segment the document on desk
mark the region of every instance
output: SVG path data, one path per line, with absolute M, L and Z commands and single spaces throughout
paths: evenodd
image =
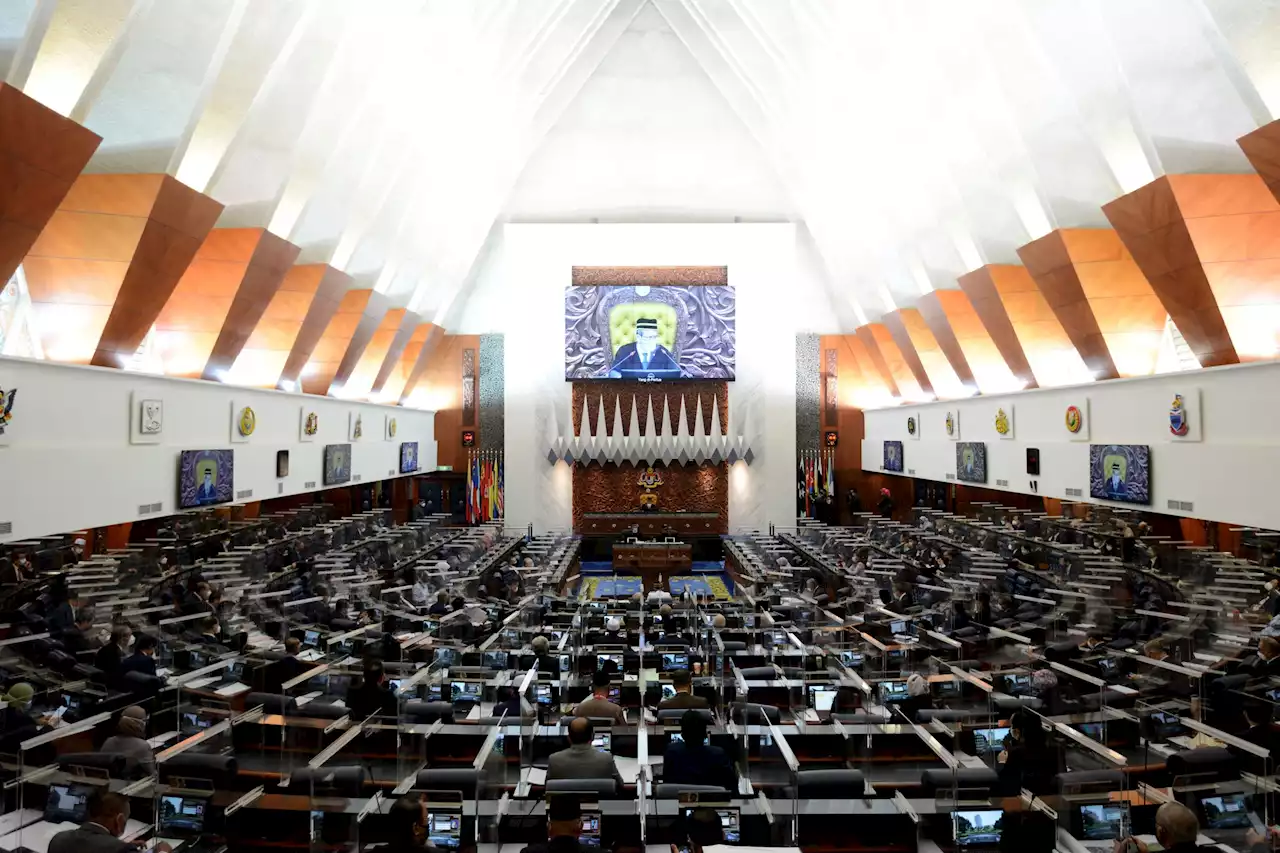
M 218 688 L 215 692 L 218 696 L 229 697 L 236 696 L 249 691 L 251 687 L 242 683 L 237 682 Z
M 640 766 L 638 759 L 633 757 L 613 755 L 615 765 L 624 783 L 629 784 L 637 784 L 639 778 Z M 649 761 L 650 768 L 656 768 L 662 766 L 662 758 L 658 756 L 650 756 Z
M 527 780 L 530 785 L 545 786 L 547 778 L 547 768 L 530 767 L 528 770 Z
M 199 678 L 186 683 L 186 687 L 190 689 L 200 689 L 219 680 L 219 675 L 212 676 Z

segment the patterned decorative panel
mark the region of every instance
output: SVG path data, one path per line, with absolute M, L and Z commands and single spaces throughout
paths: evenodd
M 682 285 L 687 286 L 716 285 L 723 286 L 728 285 L 727 266 L 689 266 L 615 267 L 573 266 L 571 276 L 571 285 L 576 286 L 649 286 Z
M 479 359 L 479 436 L 481 449 L 502 450 L 505 444 L 505 340 L 503 334 L 484 334 L 480 336 Z
M 833 348 L 823 350 L 824 368 L 823 372 L 824 392 L 824 413 L 823 424 L 827 426 L 834 426 L 838 424 L 839 397 L 839 387 L 838 350 Z
M 685 465 L 658 463 L 653 468 L 663 477 L 664 484 L 657 488 L 659 511 L 716 512 L 720 517 L 719 533 L 728 533 L 728 471 L 726 465 L 706 463 Z M 573 528 L 580 531 L 584 514 L 588 512 L 608 512 L 621 513 L 638 511 L 641 488 L 636 481 L 646 466 L 628 463 L 600 465 L 594 463 L 587 465 L 575 465 L 573 472 Z
M 476 426 L 476 351 L 472 349 L 465 349 L 462 354 L 462 366 L 461 377 L 463 426 Z
M 796 440 L 797 450 L 811 449 L 819 447 L 821 428 L 821 413 L 820 409 L 821 383 L 820 335 L 804 333 L 796 335 Z
M 613 435 L 614 410 L 620 402 L 623 419 L 623 434 L 629 434 L 631 407 L 636 406 L 641 436 L 646 434 L 646 423 L 650 407 L 652 407 L 654 424 L 661 430 L 664 400 L 669 408 L 672 428 L 676 430 L 682 399 L 686 408 L 686 433 L 693 433 L 699 401 L 702 407 L 703 431 L 709 434 L 712 423 L 712 406 L 718 407 L 722 435 L 728 433 L 728 386 L 726 382 L 683 382 L 658 386 L 621 380 L 598 382 L 573 382 L 573 422 L 575 434 L 582 431 L 581 416 L 584 399 L 587 403 L 589 422 L 587 432 L 593 435 L 602 396 L 605 404 L 606 434 Z

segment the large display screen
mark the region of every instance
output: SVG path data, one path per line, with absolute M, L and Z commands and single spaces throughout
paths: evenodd
M 324 458 L 323 481 L 324 485 L 334 485 L 348 482 L 351 477 L 351 444 L 335 444 L 324 446 Z
M 735 376 L 736 337 L 734 288 L 727 286 L 572 286 L 565 290 L 565 376 L 567 380 L 622 379 L 656 382 L 684 379 L 701 380 L 733 380 Z
M 180 459 L 178 504 L 182 508 L 200 507 L 230 502 L 234 497 L 234 454 L 231 449 L 219 450 L 204 450 L 182 451 Z
M 1090 495 L 1095 498 L 1139 504 L 1150 504 L 1150 447 L 1145 445 L 1110 445 L 1090 445 Z
M 400 473 L 412 473 L 417 471 L 419 466 L 418 459 L 418 442 L 403 442 L 400 446 Z
M 956 446 L 956 475 L 958 480 L 976 483 L 987 483 L 986 447 L 984 442 L 959 442 Z

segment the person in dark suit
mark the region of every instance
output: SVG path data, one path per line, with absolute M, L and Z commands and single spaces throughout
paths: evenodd
M 200 633 L 196 638 L 196 642 L 204 646 L 222 646 L 222 641 L 218 635 L 219 627 L 217 619 L 212 614 L 200 621 Z
M 286 655 L 276 663 L 277 670 L 279 674 L 281 683 L 286 682 L 300 675 L 307 666 L 297 657 L 301 650 L 301 639 L 291 636 L 286 639 L 284 645 Z
M 556 794 L 549 797 L 547 808 L 548 842 L 531 844 L 522 849 L 520 853 L 579 853 L 584 850 L 579 841 L 582 831 L 581 808 L 580 797 L 575 794 Z
M 121 666 L 125 657 L 129 655 L 133 640 L 132 628 L 126 624 L 113 625 L 110 641 L 100 649 L 95 657 L 94 666 L 104 672 L 109 683 L 116 681 L 121 673 Z
M 672 683 L 675 689 L 675 695 L 660 702 L 658 706 L 659 711 L 678 709 L 682 710 L 693 709 L 709 709 L 709 704 L 705 698 L 692 695 L 692 678 L 688 670 L 681 669 L 672 673 Z
M 392 663 L 398 663 L 403 661 L 404 656 L 402 648 L 399 642 L 391 632 L 384 632 L 378 645 L 376 656 L 385 662 Z
M 707 738 L 707 724 L 703 716 L 694 710 L 688 710 L 681 719 L 681 731 L 683 742 L 669 743 L 664 757 L 663 770 L 663 783 L 675 784 L 704 785 L 719 786 L 733 793 L 737 790 L 736 776 L 729 758 L 723 749 L 703 743 Z
M 379 659 L 370 659 L 365 662 L 362 683 L 349 689 L 344 703 L 352 716 L 362 720 L 372 714 L 377 714 L 381 716 L 396 717 L 398 713 L 397 697 L 385 684 L 385 675 L 382 663 Z
M 428 615 L 439 616 L 446 615 L 450 612 L 448 594 L 445 590 L 437 593 L 436 600 L 428 609 Z
M 140 672 L 146 675 L 157 676 L 157 666 L 155 660 L 157 641 L 155 637 L 145 634 L 138 637 L 135 644 L 133 653 L 123 659 L 120 666 L 121 674 L 129 672 Z
M 130 808 L 128 799 L 122 795 L 95 788 L 88 801 L 88 820 L 77 828 L 61 832 L 53 836 L 48 845 L 48 853 L 130 853 L 136 849 L 135 844 L 123 842 L 120 837 L 125 830 L 129 818 Z M 171 847 L 163 841 L 154 846 L 156 853 L 171 853 Z
M 79 608 L 75 613 L 73 626 L 62 634 L 61 641 L 66 652 L 72 655 L 97 649 L 97 644 L 89 635 L 93 622 L 93 612 L 87 608 Z
M 611 753 L 593 747 L 594 726 L 590 719 L 578 716 L 569 723 L 567 734 L 570 746 L 566 749 L 553 753 L 548 759 L 547 780 L 570 779 L 613 779 L 620 788 L 622 781 Z
M 46 619 L 50 632 L 57 636 L 71 629 L 75 622 L 75 613 L 81 603 L 73 591 L 65 598 L 58 601 L 50 610 Z
M 682 374 L 678 363 L 668 350 L 659 343 L 658 321 L 653 318 L 638 318 L 635 327 L 635 341 L 618 348 L 606 377 L 636 379 L 649 376 L 661 379 L 679 379 Z

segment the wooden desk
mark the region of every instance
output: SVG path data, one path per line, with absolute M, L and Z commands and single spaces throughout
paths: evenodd
M 636 513 L 586 513 L 583 517 L 582 530 L 576 531 L 585 536 L 630 533 L 634 527 L 638 533 L 648 535 L 660 535 L 669 531 L 674 535 L 718 535 L 726 532 L 717 513 L 688 512 L 666 513 Z
M 690 572 L 692 562 L 692 546 L 687 543 L 616 543 L 613 547 L 613 568 L 618 574 L 637 575 L 641 577 L 646 592 L 656 589 L 666 590 L 667 586 L 664 580 L 672 575 Z

